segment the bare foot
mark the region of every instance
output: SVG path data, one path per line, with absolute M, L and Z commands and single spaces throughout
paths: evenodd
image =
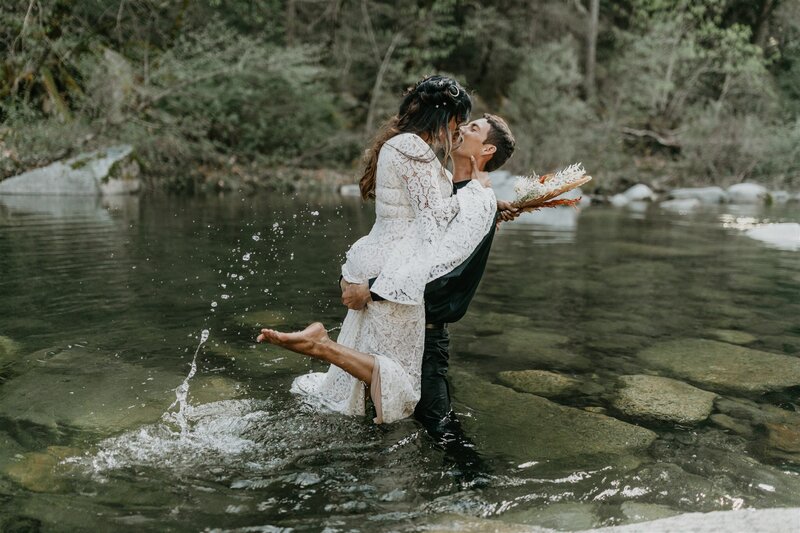
M 323 325 L 320 321 L 311 324 L 305 329 L 299 332 L 285 333 L 266 328 L 261 330 L 261 334 L 257 338 L 257 342 L 266 341 L 285 348 L 295 352 L 314 357 L 317 355 L 320 345 L 331 342 Z

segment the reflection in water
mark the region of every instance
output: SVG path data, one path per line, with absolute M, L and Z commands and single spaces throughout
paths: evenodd
M 682 217 L 652 208 L 639 214 L 600 208 L 568 211 L 569 224 L 504 224 L 496 239 L 485 278 L 467 317 L 452 327 L 454 401 L 465 429 L 465 454 L 434 444 L 413 420 L 379 428 L 362 419 L 308 412 L 287 390 L 295 375 L 323 369 L 317 361 L 253 343 L 260 326 L 295 329 L 317 319 L 334 329 L 344 315 L 338 302 L 338 270 L 347 246 L 370 228 L 371 210 L 353 198 L 257 197 L 127 199 L 117 206 L 86 201 L 3 198 L 0 212 L 0 368 L 0 493 L 4 529 L 23 524 L 46 528 L 143 531 L 260 528 L 410 530 L 455 524 L 452 513 L 567 529 L 620 523 L 690 511 L 800 505 L 800 457 L 791 447 L 800 415 L 793 389 L 764 394 L 719 390 L 709 418 L 694 426 L 649 421 L 615 410 L 615 395 L 621 375 L 701 376 L 696 369 L 652 365 L 682 343 L 724 350 L 734 345 L 753 358 L 772 353 L 789 373 L 800 354 L 798 253 L 764 247 L 726 224 L 744 216 L 763 222 L 798 223 L 796 214 L 776 209 L 744 214 L 724 209 Z M 533 369 L 571 380 L 569 390 L 544 397 L 532 394 L 534 383 L 510 386 L 498 374 Z M 198 344 L 197 329 L 213 331 L 212 338 Z M 626 431 L 641 446 L 629 446 L 618 437 Z

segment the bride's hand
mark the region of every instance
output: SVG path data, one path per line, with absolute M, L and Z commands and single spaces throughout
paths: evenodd
M 477 163 L 474 156 L 470 156 L 470 158 L 472 165 L 471 179 L 478 181 L 484 188 L 490 188 L 492 185 L 488 172 L 482 171 L 478 169 Z

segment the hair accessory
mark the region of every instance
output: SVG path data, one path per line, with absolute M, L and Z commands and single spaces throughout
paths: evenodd
M 448 88 L 448 92 L 451 97 L 456 98 L 460 95 L 460 93 L 461 89 L 456 85 L 450 85 Z

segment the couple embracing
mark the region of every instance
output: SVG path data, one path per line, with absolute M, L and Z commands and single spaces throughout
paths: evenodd
M 429 76 L 406 91 L 397 114 L 388 121 L 367 153 L 366 166 L 360 185 L 363 199 L 375 198 L 376 220 L 370 232 L 350 247 L 341 274 L 342 301 L 349 309 L 336 342 L 329 338 L 323 324 L 316 322 L 299 332 L 287 333 L 263 328 L 258 339 L 331 363 L 329 371 L 296 377 L 291 389 L 314 407 L 350 415 L 364 415 L 366 395 L 370 395 L 376 411 L 375 423 L 389 423 L 414 415 L 433 436 L 441 436 L 452 416 L 447 378 L 449 348 L 447 325 L 463 317 L 483 274 L 497 224 L 519 215 L 509 204 L 496 200 L 487 172 L 501 167 L 514 151 L 515 142 L 506 122 L 493 114 L 467 123 L 472 107 L 471 98 L 455 80 L 441 76 Z M 445 167 L 450 160 L 454 166 L 452 174 Z M 443 154 L 443 163 L 436 157 L 436 150 Z

